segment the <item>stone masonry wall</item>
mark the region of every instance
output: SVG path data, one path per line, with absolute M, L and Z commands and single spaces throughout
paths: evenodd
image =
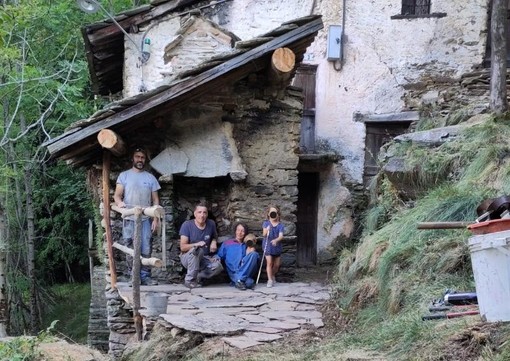
M 179 261 L 179 249 L 178 230 L 183 221 L 191 217 L 194 205 L 201 199 L 210 203 L 210 217 L 215 220 L 221 240 L 233 236 L 232 224 L 239 221 L 247 223 L 249 229 L 261 239 L 263 218 L 268 205 L 275 204 L 281 208 L 282 220 L 286 228 L 280 281 L 292 280 L 296 263 L 296 238 L 295 233 L 298 172 L 300 127 L 302 103 L 302 95 L 300 91 L 290 90 L 276 92 L 254 87 L 248 83 L 242 83 L 224 92 L 203 97 L 200 102 L 205 109 L 217 109 L 206 113 L 194 111 L 180 111 L 181 118 L 172 121 L 184 121 L 182 115 L 194 116 L 199 120 L 186 119 L 188 126 L 206 126 L 208 122 L 207 116 L 212 117 L 220 116 L 222 121 L 230 121 L 233 125 L 233 133 L 238 151 L 248 175 L 245 180 L 235 182 L 229 177 L 201 178 L 154 174 L 159 178 L 162 188 L 159 193 L 161 205 L 165 208 L 167 268 L 163 269 L 152 269 L 152 276 L 161 283 L 182 283 L 184 271 Z M 112 357 L 118 358 L 134 333 L 132 315 L 116 291 L 110 287 L 111 278 L 106 270 L 106 288 L 98 283 L 94 292 L 106 293 L 107 315 L 109 332 L 109 352 Z M 110 198 L 112 201 L 115 184 L 119 172 L 131 166 L 127 156 L 122 159 L 112 158 L 110 181 Z M 127 281 L 125 258 L 119 250 L 114 249 L 118 281 Z M 112 210 L 111 217 L 113 241 L 121 242 L 122 218 Z M 153 257 L 162 258 L 162 236 L 156 235 L 153 239 Z M 138 144 L 151 144 L 152 137 L 141 134 Z M 207 144 L 195 151 L 205 153 L 203 162 L 207 162 Z M 167 137 L 168 142 L 183 141 L 178 139 L 171 139 L 173 132 L 168 132 Z M 97 185 L 102 185 L 100 172 L 96 171 Z M 160 148 L 164 149 L 165 145 L 161 143 Z
M 91 279 L 91 285 L 92 289 L 89 313 L 88 338 L 87 342 L 89 346 L 97 349 L 103 352 L 107 352 L 109 348 L 109 333 L 107 321 L 107 313 L 105 291 L 106 283 L 104 266 L 100 265 L 94 267 Z

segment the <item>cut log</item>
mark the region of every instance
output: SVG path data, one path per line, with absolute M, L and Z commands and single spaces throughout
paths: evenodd
M 295 66 L 295 54 L 291 49 L 287 48 L 277 48 L 273 53 L 271 59 L 270 77 L 268 78 L 274 83 L 281 83 L 286 81 L 290 79 L 293 70 Z
M 154 257 L 148 258 L 140 257 L 142 265 L 147 266 L 160 268 L 164 265 L 160 259 Z M 134 250 L 117 242 L 113 243 L 113 247 L 114 247 L 125 253 L 131 255 L 129 256 L 134 256 Z
M 127 153 L 127 148 L 125 143 L 120 136 L 113 131 L 109 129 L 103 129 L 98 133 L 97 137 L 99 144 L 104 148 L 112 152 L 115 156 L 119 157 Z
M 157 205 L 149 207 L 141 209 L 143 210 L 143 214 L 150 217 L 156 217 L 161 219 L 164 215 L 164 208 L 161 206 Z M 124 217 L 132 215 L 134 215 L 136 207 L 134 208 L 122 208 L 115 205 L 111 205 L 111 209 L 119 213 Z

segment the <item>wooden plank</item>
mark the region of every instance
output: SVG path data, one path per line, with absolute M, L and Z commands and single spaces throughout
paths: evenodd
M 82 140 L 94 135 L 104 128 L 110 128 L 127 120 L 136 116 L 142 115 L 152 108 L 162 105 L 172 99 L 182 96 L 191 91 L 211 81 L 223 76 L 231 71 L 244 65 L 248 65 L 255 59 L 265 56 L 280 47 L 286 46 L 303 38 L 311 36 L 317 33 L 323 26 L 321 19 L 319 18 L 307 24 L 271 41 L 244 53 L 237 57 L 227 61 L 192 78 L 184 80 L 174 86 L 163 92 L 158 94 L 153 97 L 91 125 L 81 131 L 48 145 L 49 153 L 55 155 L 61 155 L 65 149 Z M 93 142 L 97 145 L 97 139 Z
M 368 123 L 373 122 L 396 122 L 401 121 L 406 122 L 419 120 L 419 111 L 406 111 L 404 112 L 395 113 L 377 114 L 361 114 L 359 113 L 355 115 L 355 121 Z

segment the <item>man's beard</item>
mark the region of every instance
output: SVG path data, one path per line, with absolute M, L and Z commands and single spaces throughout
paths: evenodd
M 135 168 L 140 169 L 140 170 L 144 168 L 144 163 L 142 162 L 135 162 L 134 165 Z

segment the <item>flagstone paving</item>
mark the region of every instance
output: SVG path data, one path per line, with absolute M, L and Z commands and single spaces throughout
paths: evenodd
M 140 287 L 141 305 L 140 314 L 147 319 L 151 318 L 166 323 L 167 327 L 173 327 L 210 336 L 214 335 L 223 336 L 222 339 L 231 346 L 243 349 L 282 338 L 283 333 L 293 330 L 312 327 L 320 328 L 324 326 L 319 306 L 329 299 L 330 295 L 329 288 L 317 282 L 295 282 L 293 283 L 278 283 L 272 288 L 267 288 L 265 284 L 260 284 L 253 290 L 240 290 L 225 284 L 189 289 L 180 284 L 172 284 Z M 168 295 L 168 300 L 165 314 L 154 315 L 154 311 L 145 309 L 147 304 L 146 297 L 156 295 Z M 127 283 L 119 282 L 117 285 L 120 296 L 132 306 L 132 290 Z

